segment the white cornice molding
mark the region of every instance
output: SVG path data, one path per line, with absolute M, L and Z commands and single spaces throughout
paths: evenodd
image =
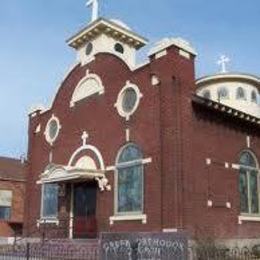
M 260 78 L 258 76 L 250 75 L 252 74 L 238 73 L 220 73 L 222 74 L 211 75 L 200 78 L 196 80 L 196 85 L 201 86 L 205 84 L 210 84 L 208 83 L 216 81 L 233 80 L 237 80 L 248 81 L 252 82 L 258 86 L 259 86 L 260 82 Z
M 99 18 L 99 19 L 86 26 L 86 27 L 81 30 L 76 34 L 67 40 L 68 45 L 73 48 L 77 49 L 80 46 L 85 42 L 92 39 L 94 37 L 95 37 L 101 33 L 111 34 L 112 33 L 115 37 L 119 37 L 126 42 L 130 43 L 138 49 L 142 47 L 148 43 L 147 39 L 146 39 L 130 30 L 127 28 L 112 20 L 113 21 L 102 18 Z
M 178 38 L 165 38 L 156 43 L 154 47 L 149 51 L 148 56 L 155 55 L 153 54 L 159 53 L 173 45 L 183 50 L 196 56 L 197 54 L 196 50 L 195 50 L 189 42 L 182 38 Z

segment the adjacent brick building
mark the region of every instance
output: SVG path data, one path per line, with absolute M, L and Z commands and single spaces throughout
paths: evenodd
M 26 174 L 26 169 L 25 165 L 21 160 L 8 158 L 0 157 L 0 237 L 12 237 L 17 236 L 22 234 L 23 223 L 24 219 L 24 209 Z
M 196 53 L 189 43 L 181 39 L 163 39 L 150 51 L 147 63 L 137 66 L 135 62 L 135 52 L 147 43 L 146 39 L 138 35 L 120 21 L 99 18 L 68 40 L 68 44 L 77 51 L 77 63 L 66 76 L 59 89 L 50 108 L 45 110 L 37 109 L 30 113 L 28 161 L 29 177 L 27 185 L 26 218 L 25 232 L 28 237 L 44 226 L 49 226 L 63 232 L 55 233 L 58 237 L 77 238 L 96 237 L 100 231 L 173 231 L 180 229 L 188 230 L 192 237 L 208 235 L 220 238 L 257 238 L 260 231 L 260 217 L 258 204 L 259 188 L 257 158 L 260 158 L 260 144 L 258 111 L 259 77 L 240 74 L 219 74 L 196 81 L 194 62 Z M 244 96 L 232 96 L 233 102 L 227 102 L 232 98 L 224 94 L 231 89 L 236 89 L 247 85 Z M 220 90 L 216 89 L 215 84 L 220 84 Z M 256 100 L 251 92 L 255 90 Z

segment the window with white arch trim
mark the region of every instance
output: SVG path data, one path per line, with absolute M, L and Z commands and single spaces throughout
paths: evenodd
M 240 203 L 240 210 L 242 214 L 248 214 L 250 215 L 259 214 L 259 175 L 258 173 L 259 169 L 257 159 L 255 155 L 250 151 L 243 151 L 240 156 L 239 162 L 240 166 L 239 175 L 239 181 Z
M 143 197 L 144 175 L 143 177 L 144 168 L 142 160 L 143 160 L 143 155 L 140 148 L 136 144 L 130 143 L 120 149 L 116 163 L 116 183 L 115 210 L 116 215 L 137 215 L 143 213 Z

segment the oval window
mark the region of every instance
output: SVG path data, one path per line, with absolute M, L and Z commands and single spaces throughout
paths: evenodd
M 137 100 L 137 95 L 136 91 L 132 88 L 128 88 L 123 92 L 122 105 L 123 111 L 126 113 L 130 113 L 134 110 Z
M 45 132 L 45 136 L 48 143 L 52 144 L 57 138 L 59 134 L 60 129 L 61 127 L 58 118 L 53 116 L 48 122 L 46 126 Z
M 90 55 L 93 49 L 93 45 L 90 41 L 86 46 L 86 50 L 85 51 L 86 55 Z
M 119 93 L 117 98 L 117 102 L 115 103 L 115 107 L 117 108 L 119 115 L 126 118 L 126 120 L 129 120 L 130 116 L 136 111 L 139 105 L 140 101 L 140 100 L 143 96 L 139 89 L 136 85 L 129 82 L 127 82 L 127 83 Z
M 122 54 L 124 53 L 124 46 L 123 48 L 122 44 L 118 43 L 116 43 L 114 48 L 116 52 L 118 52 Z
M 58 128 L 58 124 L 56 120 L 52 120 L 51 122 L 50 120 L 49 127 L 49 135 L 50 139 L 54 139 L 57 134 Z

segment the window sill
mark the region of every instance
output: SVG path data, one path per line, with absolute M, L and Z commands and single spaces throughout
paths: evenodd
M 37 220 L 37 225 L 38 227 L 43 224 L 56 224 L 58 227 L 59 223 L 59 220 L 56 218 L 44 218 Z
M 238 223 L 241 224 L 243 224 L 241 223 L 247 221 L 252 222 L 260 222 L 260 215 L 251 216 L 249 215 L 240 215 L 238 218 Z
M 109 218 L 110 222 L 110 225 L 112 225 L 115 223 L 113 222 L 120 221 L 132 221 L 141 220 L 143 225 L 144 224 L 148 223 L 147 222 L 147 215 L 143 214 L 144 215 L 128 215 L 116 216 L 112 216 Z

